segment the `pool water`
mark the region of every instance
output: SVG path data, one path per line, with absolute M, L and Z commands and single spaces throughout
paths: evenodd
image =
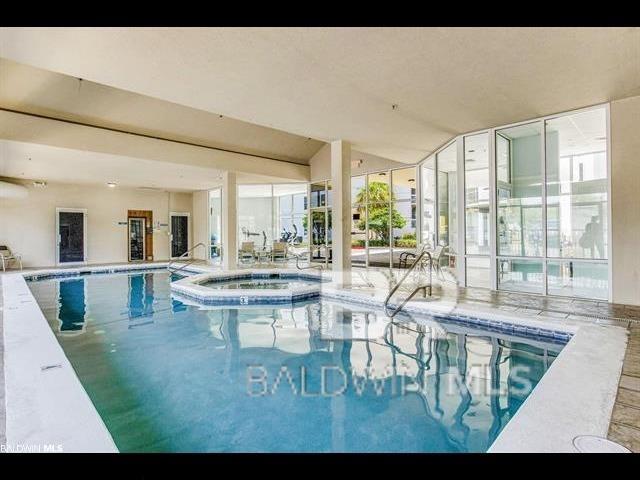
M 561 344 L 512 337 L 427 319 L 415 321 L 407 316 L 391 324 L 383 314 L 366 307 L 319 300 L 285 306 L 221 307 L 197 308 L 171 298 L 170 276 L 165 270 L 32 281 L 28 284 L 82 383 L 118 446 L 125 452 L 484 452 L 515 413 L 562 348 Z
M 300 279 L 290 280 L 278 278 L 256 278 L 252 279 L 236 279 L 220 281 L 215 281 L 203 283 L 202 286 L 214 289 L 236 290 L 253 289 L 288 289 L 318 285 L 319 281 L 308 280 Z

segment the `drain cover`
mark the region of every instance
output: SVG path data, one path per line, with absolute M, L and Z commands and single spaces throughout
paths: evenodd
M 574 438 L 573 443 L 577 450 L 582 453 L 631 453 L 630 450 L 623 446 L 610 440 L 601 437 L 590 435 L 582 435 Z

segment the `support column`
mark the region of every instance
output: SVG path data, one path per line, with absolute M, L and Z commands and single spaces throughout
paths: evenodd
M 238 223 L 237 214 L 237 184 L 236 173 L 227 171 L 223 174 L 222 197 L 222 265 L 225 270 L 232 270 L 237 268 L 238 241 L 237 240 Z
M 340 283 L 349 284 L 351 279 L 351 225 L 352 221 L 350 173 L 351 167 L 351 144 L 342 140 L 331 141 L 331 171 L 332 193 L 332 270 L 339 275 L 334 275 L 334 280 Z

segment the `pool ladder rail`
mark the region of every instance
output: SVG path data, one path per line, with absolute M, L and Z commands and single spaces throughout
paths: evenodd
M 190 248 L 177 258 L 173 260 L 167 265 L 167 269 L 172 273 L 176 273 L 186 268 L 198 260 L 192 257 L 189 262 L 185 264 L 180 266 L 180 268 L 174 269 L 172 271 L 172 266 L 176 263 L 180 261 L 181 259 L 185 258 L 198 247 L 201 246 L 207 248 L 204 243 L 200 242 Z
M 384 302 L 384 313 L 390 318 L 394 318 L 417 293 L 421 291 L 423 292 L 423 297 L 426 298 L 428 288 L 428 295 L 432 296 L 432 256 L 430 252 L 423 248 L 411 266 L 400 280 L 390 291 Z M 392 297 L 415 268 L 419 266 L 421 269 L 425 269 L 425 264 L 428 269 L 428 283 L 424 284 L 419 284 L 394 310 L 388 305 Z
M 309 252 L 304 252 L 306 253 L 297 254 L 293 254 L 296 264 L 296 268 L 299 270 L 315 269 L 313 268 L 319 269 L 321 273 L 324 269 L 323 265 L 319 264 L 312 264 L 309 260 L 309 265 L 304 267 L 299 264 L 300 259 L 307 256 Z

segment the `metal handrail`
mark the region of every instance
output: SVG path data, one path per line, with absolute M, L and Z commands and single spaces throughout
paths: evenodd
M 312 264 L 309 261 L 309 265 L 305 267 L 301 267 L 299 264 L 299 260 L 304 256 L 306 256 L 306 254 L 293 254 L 296 260 L 296 268 L 300 270 L 304 270 L 308 269 L 317 268 L 322 272 L 324 269 L 323 265 L 317 264 Z
M 404 307 L 408 301 L 410 301 L 421 289 L 425 297 L 427 288 L 429 289 L 429 297 L 432 293 L 432 258 L 431 253 L 423 249 L 421 253 L 417 257 L 414 262 L 399 282 L 391 289 L 384 302 L 384 310 L 386 315 L 391 318 L 395 317 Z M 420 285 L 414 289 L 408 297 L 397 307 L 391 311 L 388 304 L 391 298 L 409 275 L 419 264 L 423 264 L 422 260 L 425 255 L 428 257 L 429 281 L 428 285 Z
M 172 260 L 168 265 L 167 268 L 171 273 L 175 273 L 180 271 L 192 264 L 197 260 L 193 259 L 188 263 L 175 270 L 171 270 L 171 266 L 178 261 L 186 256 L 199 246 L 203 246 L 206 250 L 206 245 L 201 242 L 191 247 L 176 259 Z

